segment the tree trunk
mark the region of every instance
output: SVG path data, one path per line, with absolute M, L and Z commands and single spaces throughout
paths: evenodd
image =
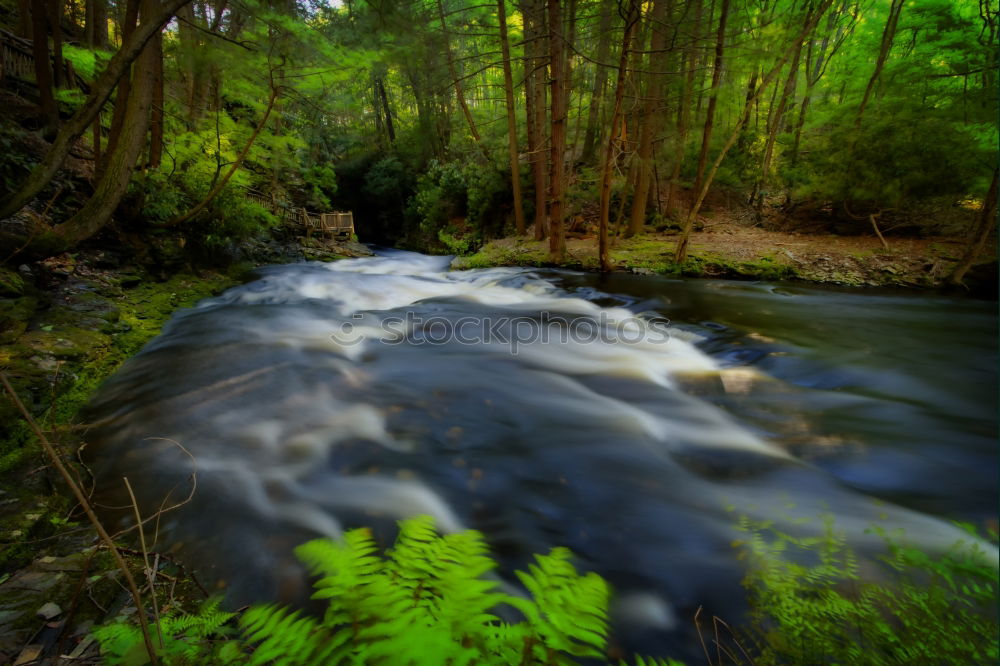
M 615 0 L 603 0 L 601 4 L 598 40 L 594 80 L 591 96 L 583 147 L 582 160 L 585 164 L 593 164 L 597 150 L 602 135 L 600 120 L 600 113 L 607 84 L 607 71 L 606 62 L 609 56 L 611 42 L 610 37 Z
M 530 9 L 526 17 L 531 16 L 527 23 L 531 27 L 527 45 L 530 49 L 529 67 L 530 71 L 528 88 L 532 97 L 533 119 L 529 145 L 532 155 L 532 165 L 535 194 L 535 211 L 534 228 L 536 241 L 544 239 L 547 232 L 548 208 L 547 190 L 548 186 L 547 161 L 545 148 L 546 104 L 546 90 L 543 81 L 547 72 L 544 6 L 541 0 L 530 0 Z
M 36 82 L 39 93 L 39 118 L 44 123 L 43 134 L 49 136 L 54 134 L 58 126 L 58 115 L 53 88 L 53 75 L 48 44 L 48 38 L 49 20 L 46 0 L 32 0 L 31 7 L 32 32 L 34 37 L 32 45 Z
M 566 124 L 568 83 L 565 79 L 565 48 L 560 0 L 548 0 L 548 5 L 551 101 L 550 211 L 549 246 L 551 259 L 558 264 L 565 255 L 564 213 Z
M 33 29 L 32 0 L 17 0 L 18 11 L 19 17 L 17 29 L 17 35 L 28 40 L 32 40 Z
M 855 120 L 855 130 L 860 129 L 862 119 L 874 88 L 880 77 L 893 43 L 901 12 L 905 0 L 891 0 L 889 12 L 882 36 L 879 53 L 874 70 L 868 82 L 861 102 L 858 109 Z
M 700 190 L 707 162 L 713 128 L 724 59 L 726 28 L 730 4 L 730 0 L 722 0 L 716 40 L 715 57 L 713 68 L 710 97 L 708 104 L 697 168 L 694 189 L 696 193 Z
M 764 192 L 768 186 L 773 157 L 774 147 L 786 106 L 794 94 L 795 83 L 798 75 L 801 47 L 801 43 L 793 55 L 788 74 L 778 105 L 773 114 L 769 115 L 768 131 L 760 173 L 753 194 L 753 198 L 758 216 L 762 214 Z
M 517 130 L 516 109 L 514 103 L 513 81 L 511 67 L 511 59 L 507 32 L 505 0 L 497 0 L 498 18 L 503 63 L 504 83 L 508 131 L 508 145 L 516 232 L 519 236 L 524 234 L 526 230 L 523 208 L 521 190 Z
M 191 0 L 165 0 L 157 9 L 149 22 L 144 22 L 124 45 L 109 61 L 106 67 L 93 84 L 87 99 L 68 121 L 62 124 L 61 129 L 41 162 L 35 166 L 23 184 L 13 190 L 13 194 L 0 205 L 0 219 L 10 217 L 41 191 L 51 180 L 69 153 L 74 142 L 83 134 L 98 115 L 119 80 L 142 51 L 147 42 L 157 33 L 179 8 Z
M 92 49 L 106 49 L 108 45 L 107 14 L 107 0 L 86 0 L 85 19 L 85 41 Z
M 55 227 L 53 231 L 70 245 L 74 245 L 90 237 L 106 225 L 126 191 L 137 160 L 145 146 L 149 123 L 156 67 L 156 50 L 151 42 L 146 47 L 136 62 L 118 143 L 98 184 L 93 195 L 75 215 L 65 222 Z M 156 0 L 142 0 L 143 15 L 151 16 L 156 9 Z
M 385 118 L 386 133 L 390 146 L 395 143 L 396 137 L 391 112 L 383 78 L 379 77 L 376 82 L 377 88 Z
M 436 0 L 444 44 L 444 49 L 450 75 L 452 79 L 457 101 L 467 122 L 471 136 L 486 158 L 489 157 L 466 101 L 461 80 L 458 75 L 450 45 L 442 0 Z
M 104 161 L 97 165 L 96 174 L 99 179 L 107 165 L 108 160 L 114 155 L 122 128 L 130 94 L 131 76 L 126 72 L 119 82 L 116 98 L 114 105 Z M 128 42 L 135 30 L 138 17 L 139 0 L 127 0 L 124 15 L 121 26 L 123 44 Z
M 956 286 L 961 285 L 964 277 L 982 251 L 989 236 L 996 224 L 998 192 L 998 170 L 995 166 L 990 187 L 982 208 L 970 245 L 947 279 L 947 283 Z
M 665 198 L 665 207 L 667 215 L 671 215 L 674 192 L 679 181 L 684 158 L 687 138 L 690 122 L 690 109 L 694 87 L 694 80 L 697 67 L 697 62 L 695 49 L 701 27 L 702 9 L 703 5 L 701 0 L 695 0 L 695 16 L 690 38 L 685 50 L 686 54 L 687 69 L 680 103 L 674 160 L 671 175 L 667 184 Z
M 630 237 L 641 232 L 645 222 L 653 169 L 653 145 L 660 132 L 662 113 L 659 108 L 663 104 L 664 73 L 656 70 L 664 68 L 667 27 L 665 21 L 670 10 L 668 4 L 672 0 L 653 0 L 651 20 L 650 56 L 648 60 L 648 67 L 646 97 L 644 101 L 637 154 L 637 174 L 636 187 L 633 198 L 629 224 L 625 236 Z
M 65 78 L 62 38 L 61 22 L 63 11 L 63 4 L 62 0 L 50 0 L 48 8 L 49 12 L 49 22 L 52 35 L 52 52 L 53 74 L 53 83 L 55 88 L 63 88 L 66 84 Z
M 149 157 L 148 164 L 151 169 L 157 169 L 161 165 L 164 142 L 164 81 L 163 58 L 163 40 L 162 33 L 157 33 L 150 42 L 148 48 L 153 50 L 154 54 L 151 58 L 153 62 L 153 87 L 151 104 L 150 139 Z
M 610 132 L 604 154 L 601 179 L 599 228 L 598 234 L 600 267 L 604 273 L 611 269 L 609 254 L 608 238 L 611 192 L 611 183 L 615 145 L 619 138 L 618 125 L 623 121 L 622 106 L 627 75 L 630 46 L 634 32 L 639 21 L 639 5 L 637 0 L 630 0 L 628 6 L 618 70 Z

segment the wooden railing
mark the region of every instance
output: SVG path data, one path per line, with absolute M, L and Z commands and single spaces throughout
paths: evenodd
M 11 78 L 34 83 L 35 75 L 34 62 L 31 42 L 16 36 L 6 31 L 0 30 L 0 80 Z
M 7 31 L 0 29 L 0 81 L 11 79 L 35 85 L 35 73 L 33 47 L 32 42 Z M 66 76 L 65 80 L 70 82 L 73 86 L 80 88 L 84 93 L 89 93 L 89 86 L 74 70 L 69 60 L 64 59 L 62 63 L 53 63 L 53 65 L 62 68 L 65 72 Z
M 299 224 L 307 237 L 317 233 L 324 236 L 337 237 L 349 237 L 354 233 L 353 212 L 334 211 L 327 213 L 312 213 L 303 208 L 294 208 L 256 190 L 245 188 L 242 195 L 246 200 L 265 208 L 284 221 Z

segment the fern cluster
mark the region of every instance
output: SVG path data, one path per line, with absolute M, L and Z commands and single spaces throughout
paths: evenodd
M 744 582 L 749 592 L 752 611 L 748 637 L 756 646 L 756 664 L 865 664 L 875 666 L 898 664 L 969 664 L 998 662 L 997 583 L 996 572 L 974 541 L 960 541 L 939 558 L 899 544 L 885 535 L 889 553 L 882 558 L 884 583 L 873 581 L 871 571 L 860 577 L 858 559 L 828 518 L 823 536 L 798 538 L 743 519 L 739 525 L 749 536 L 743 544 L 755 562 Z
M 382 559 L 369 531 L 362 529 L 347 532 L 342 543 L 317 539 L 298 548 L 296 553 L 317 577 L 314 598 L 328 600 L 329 606 L 321 619 L 274 605 L 252 607 L 237 620 L 211 603 L 198 615 L 166 618 L 160 624 L 164 647 L 160 650 L 164 662 L 181 664 L 236 663 L 293 665 L 300 664 L 455 664 L 573 664 L 577 658 L 604 659 L 607 645 L 609 588 L 598 574 L 579 574 L 572 564 L 569 550 L 557 548 L 517 574 L 530 598 L 501 593 L 497 582 L 486 577 L 495 566 L 481 535 L 473 530 L 439 537 L 429 517 L 418 517 L 402 521 L 396 543 Z M 141 636 L 133 624 L 115 623 L 94 631 L 108 663 L 139 664 L 146 658 Z M 496 611 L 505 605 L 514 608 L 524 619 L 518 623 L 504 622 Z M 677 662 L 640 660 L 636 663 L 669 665 Z

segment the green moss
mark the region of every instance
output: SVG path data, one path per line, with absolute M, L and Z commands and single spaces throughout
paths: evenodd
M 0 296 L 12 296 L 16 297 L 24 294 L 25 286 L 23 279 L 15 272 L 5 267 L 0 266 Z

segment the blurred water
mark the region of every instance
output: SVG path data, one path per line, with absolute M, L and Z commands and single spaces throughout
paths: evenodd
M 985 522 L 996 516 L 996 304 L 919 295 L 812 289 L 795 286 L 503 269 L 447 272 L 448 259 L 391 251 L 377 258 L 268 267 L 254 281 L 175 315 L 161 334 L 102 387 L 91 403 L 88 451 L 105 505 L 122 505 L 122 475 L 137 489 L 145 516 L 188 496 L 194 469 L 198 487 L 191 501 L 160 519 L 158 547 L 172 549 L 226 589 L 233 604 L 262 599 L 302 600 L 309 588 L 289 551 L 305 539 L 367 524 L 388 545 L 396 518 L 431 513 L 444 530 L 483 530 L 507 574 L 554 545 L 569 546 L 583 568 L 600 571 L 619 593 L 617 639 L 632 649 L 691 655 L 690 616 L 698 606 L 732 619 L 744 609 L 739 584 L 744 567 L 731 545 L 737 516 L 776 520 L 798 533 L 821 530 L 820 520 L 793 524 L 793 518 L 830 512 L 862 553 L 880 543 L 865 530 L 873 524 L 905 528 L 906 538 L 933 551 L 962 536 L 943 517 Z

